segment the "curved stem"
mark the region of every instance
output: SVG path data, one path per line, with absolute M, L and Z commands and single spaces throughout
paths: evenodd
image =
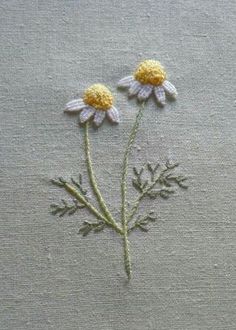
M 127 193 L 127 180 L 128 164 L 128 160 L 130 152 L 136 136 L 143 113 L 145 102 L 141 104 L 141 106 L 139 111 L 136 117 L 133 127 L 132 127 L 128 142 L 125 152 L 124 156 L 122 169 L 121 188 L 121 217 L 123 230 L 124 250 L 124 260 L 125 270 L 129 279 L 131 278 L 131 260 L 129 250 L 128 230 L 127 219 L 127 201 L 126 197 Z
M 122 232 L 121 228 L 118 225 L 114 219 L 112 215 L 108 209 L 102 196 L 97 184 L 95 176 L 93 169 L 90 151 L 90 146 L 88 130 L 89 126 L 89 122 L 87 121 L 85 125 L 85 148 L 86 158 L 88 173 L 91 185 L 95 195 L 97 198 L 99 205 L 101 209 L 104 213 L 106 217 L 112 225 L 118 228 Z
M 89 202 L 71 185 L 70 184 L 65 182 L 64 185 L 65 188 L 67 192 L 68 192 L 73 196 L 79 201 L 85 205 L 90 211 L 92 213 L 99 219 L 105 222 L 108 226 L 113 228 L 114 229 L 120 234 L 122 235 L 123 233 L 122 229 L 116 224 L 111 223 L 107 218 L 103 215 Z

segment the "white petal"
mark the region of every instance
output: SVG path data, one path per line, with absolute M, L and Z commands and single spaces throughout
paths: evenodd
M 119 118 L 119 114 L 118 110 L 114 107 L 111 107 L 107 112 L 107 117 L 114 123 L 119 123 L 120 119 Z
M 86 106 L 84 102 L 83 103 L 83 99 L 75 99 L 71 101 L 66 104 L 66 106 L 65 111 L 68 112 L 77 112 L 81 110 Z
M 140 90 L 142 86 L 137 80 L 134 80 L 131 84 L 129 90 L 129 95 L 132 96 L 137 95 Z
M 134 81 L 134 77 L 132 76 L 128 76 L 123 78 L 118 82 L 117 86 L 118 84 L 118 87 L 122 87 L 125 88 L 130 87 L 130 84 Z
M 178 94 L 176 89 L 174 85 L 169 82 L 170 81 L 165 80 L 162 85 L 167 93 L 173 97 L 176 97 L 177 95 Z
M 98 110 L 96 110 L 95 113 L 94 119 L 93 121 L 96 126 L 100 126 L 102 123 L 105 117 L 106 113 L 106 111 Z
M 161 105 L 165 105 L 165 99 L 166 101 L 165 95 L 165 91 L 163 87 L 161 86 L 157 86 L 159 87 L 155 87 L 154 90 L 155 95 L 157 100 Z
M 84 123 L 92 117 L 95 111 L 95 109 L 91 107 L 88 107 L 84 108 L 80 114 L 80 122 L 83 123 Z
M 144 85 L 143 84 L 143 88 L 142 86 L 138 94 L 138 98 L 140 101 L 145 100 L 149 97 L 152 92 L 153 88 L 153 86 L 148 84 Z

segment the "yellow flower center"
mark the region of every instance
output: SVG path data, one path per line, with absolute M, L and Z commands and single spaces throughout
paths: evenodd
M 135 79 L 141 83 L 142 84 L 144 84 L 161 85 L 166 78 L 166 73 L 163 66 L 158 61 L 152 60 L 146 60 L 142 62 L 141 62 L 137 68 L 134 74 Z
M 106 111 L 107 110 L 113 105 L 113 97 L 109 89 L 103 85 L 101 84 L 95 84 L 86 89 L 84 93 L 83 98 L 84 103 L 89 105 L 97 109 Z

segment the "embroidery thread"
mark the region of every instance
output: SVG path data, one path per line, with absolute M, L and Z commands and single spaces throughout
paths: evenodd
M 177 91 L 174 85 L 169 82 L 166 78 L 166 72 L 163 66 L 158 61 L 152 60 L 145 60 L 139 64 L 136 70 L 133 75 L 125 77 L 118 82 L 118 87 L 123 88 L 128 88 L 129 95 L 133 96 L 137 95 L 137 98 L 141 101 L 147 100 L 154 90 L 155 97 L 158 103 L 162 106 L 164 106 L 166 102 L 166 94 L 173 98 L 177 98 Z
M 113 105 L 114 98 L 112 94 L 109 89 L 105 86 L 101 84 L 94 84 L 85 91 L 82 99 L 75 99 L 67 103 L 65 111 L 68 112 L 80 112 L 80 122 L 83 123 L 87 122 L 89 119 L 93 117 L 93 122 L 97 127 L 101 125 L 106 115 L 110 121 L 114 123 L 119 123 L 119 113 L 117 109 Z
M 113 123 L 119 123 L 119 111 L 113 106 L 114 100 L 113 96 L 108 88 L 101 84 L 95 84 L 89 87 L 84 93 L 83 98 L 70 101 L 66 106 L 65 112 L 80 112 L 80 122 L 85 123 L 84 128 L 84 147 L 86 159 L 86 163 L 90 186 L 99 205 L 99 209 L 94 206 L 92 200 L 88 197 L 87 190 L 83 186 L 82 176 L 80 175 L 77 181 L 72 177 L 70 182 L 60 177 L 50 181 L 55 185 L 65 190 L 72 198 L 71 204 L 64 200 L 59 204 L 51 204 L 52 214 L 62 217 L 66 215 L 72 215 L 76 212 L 86 208 L 96 218 L 95 222 L 84 221 L 78 232 L 83 236 L 87 236 L 90 232 L 98 233 L 102 231 L 107 227 L 113 230 L 122 237 L 123 241 L 124 257 L 124 266 L 128 279 L 131 279 L 132 269 L 131 264 L 129 236 L 134 230 L 140 230 L 143 232 L 147 232 L 151 223 L 156 221 L 157 217 L 154 211 L 150 211 L 145 214 L 138 214 L 139 205 L 145 197 L 154 200 L 158 198 L 168 199 L 175 191 L 176 186 L 187 190 L 186 182 L 187 178 L 182 175 L 177 175 L 175 170 L 179 165 L 166 161 L 165 165 L 147 163 L 138 170 L 137 167 L 133 167 L 133 173 L 132 184 L 137 193 L 137 197 L 132 203 L 128 203 L 127 190 L 128 181 L 127 183 L 129 161 L 129 157 L 136 137 L 146 104 L 146 101 L 153 91 L 160 104 L 164 106 L 165 100 L 165 92 L 176 98 L 177 92 L 174 86 L 166 80 L 166 72 L 159 62 L 151 60 L 147 60 L 140 64 L 133 75 L 122 79 L 118 82 L 118 87 L 122 87 L 129 88 L 129 95 L 137 95 L 141 103 L 132 128 L 131 129 L 126 149 L 124 153 L 121 176 L 121 218 L 119 222 L 114 218 L 105 201 L 98 185 L 92 161 L 89 135 L 90 121 L 92 120 L 96 127 L 100 126 L 106 116 Z

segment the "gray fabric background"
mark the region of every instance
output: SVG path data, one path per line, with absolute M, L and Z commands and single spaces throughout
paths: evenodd
M 101 0 L 0 0 L 1 52 L 1 94 L 0 98 L 1 118 L 1 241 L 0 245 L 1 281 L 0 330 L 39 330 L 44 329 L 76 330 L 236 330 L 236 291 L 235 168 L 235 85 L 236 81 L 235 66 L 235 0 L 175 0 L 165 1 L 145 0 L 129 1 Z M 127 95 L 116 90 L 115 85 L 120 78 L 131 73 L 139 61 L 147 58 L 158 59 L 166 66 L 170 80 L 177 86 L 179 93 L 177 102 L 168 103 L 164 110 L 157 109 L 153 100 L 149 101 L 131 159 L 131 164 L 142 164 L 146 161 L 164 160 L 168 157 L 181 163 L 183 172 L 189 175 L 189 192 L 180 191 L 168 201 L 151 203 L 144 201 L 140 210 L 155 209 L 162 220 L 153 225 L 148 234 L 136 233 L 131 236 L 131 250 L 134 274 L 132 282 L 127 284 L 123 270 L 122 245 L 120 238 L 108 229 L 99 235 L 91 235 L 84 239 L 77 234 L 80 223 L 93 218 L 85 211 L 71 217 L 59 218 L 49 214 L 49 204 L 68 196 L 63 191 L 50 185 L 49 180 L 55 176 L 76 177 L 80 171 L 85 176 L 82 129 L 78 127 L 77 117 L 63 115 L 64 104 L 94 82 L 103 82 L 109 85 L 116 96 L 116 104 L 122 115 L 121 125 L 113 127 L 106 123 L 97 131 L 91 132 L 94 160 L 100 185 L 114 214 L 119 214 L 119 190 L 120 164 L 130 128 L 137 112 L 136 100 L 127 101 Z

